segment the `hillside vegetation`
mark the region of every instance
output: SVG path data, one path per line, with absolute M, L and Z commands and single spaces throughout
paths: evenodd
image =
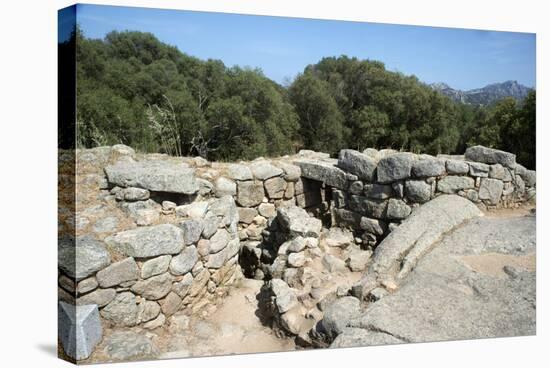
M 386 70 L 383 63 L 344 56 L 324 58 L 314 65 L 309 65 L 286 87 L 281 86 L 263 75 L 260 69 L 228 67 L 218 60 L 200 60 L 161 42 L 153 34 L 137 32 L 111 32 L 102 40 L 90 39 L 78 31 L 70 42 L 76 42 L 77 76 L 77 145 L 83 147 L 124 143 L 145 152 L 164 152 L 175 155 L 199 155 L 211 160 L 234 160 L 293 153 L 303 148 L 325 151 L 334 154 L 344 148 L 389 147 L 433 154 L 463 152 L 467 145 L 480 144 L 517 153 L 519 162 L 531 168 L 535 167 L 535 116 L 536 98 L 533 90 L 521 104 L 513 99 L 503 99 L 488 107 L 476 107 L 455 102 L 412 76 Z

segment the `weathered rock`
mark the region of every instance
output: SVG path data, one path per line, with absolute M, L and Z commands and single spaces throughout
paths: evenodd
M 341 333 L 351 320 L 360 316 L 360 300 L 351 296 L 347 296 L 342 298 L 337 299 L 328 306 L 324 311 L 323 319 L 319 322 L 319 327 L 322 333 L 326 334 L 331 339 L 333 339 Z
M 335 247 L 344 248 L 352 244 L 354 239 L 353 234 L 351 231 L 337 227 L 331 227 L 324 238 L 324 242 L 327 246 L 331 247 Z
M 383 158 L 378 162 L 377 171 L 377 178 L 380 183 L 390 183 L 398 180 L 410 178 L 412 166 L 414 158 L 412 154 L 408 153 L 396 153 L 394 154 Z
M 150 195 L 150 193 L 148 189 L 129 187 L 131 188 L 125 188 L 120 192 L 123 200 L 130 201 L 141 201 L 149 199 Z
M 389 334 L 382 332 L 372 331 L 360 328 L 348 328 L 343 329 L 341 334 L 338 335 L 331 344 L 329 348 L 339 348 L 358 347 L 371 346 L 397 344 L 404 343 L 405 341 L 399 339 Z
M 387 200 L 383 200 L 367 199 L 362 202 L 363 213 L 370 217 L 374 218 L 381 219 L 386 217 L 386 213 L 388 202 Z
M 99 233 L 107 233 L 112 232 L 116 230 L 118 226 L 118 220 L 115 216 L 110 216 L 97 220 L 93 227 L 94 232 Z
M 391 198 L 388 203 L 387 212 L 387 218 L 392 219 L 403 219 L 407 217 L 411 212 L 411 208 L 403 201 L 399 199 Z
M 446 169 L 449 175 L 463 175 L 468 173 L 470 169 L 468 163 L 458 160 L 447 160 L 446 163 Z
M 438 181 L 437 186 L 437 191 L 444 193 L 451 194 L 455 193 L 461 190 L 471 189 L 475 187 L 475 182 L 473 178 L 462 176 L 448 176 Z
M 194 219 L 202 219 L 206 215 L 208 208 L 208 202 L 204 201 L 200 201 L 176 207 L 175 209 L 176 215 L 183 217 L 188 217 Z
M 287 184 L 285 180 L 281 177 L 276 177 L 268 179 L 264 182 L 264 185 L 266 192 L 271 199 L 278 199 L 283 198 L 284 194 Z
M 273 177 L 277 176 L 281 176 L 284 172 L 282 170 L 274 166 L 270 163 L 266 161 L 260 161 L 258 162 L 253 162 L 250 166 L 252 172 L 255 178 L 261 180 L 266 180 Z
M 508 170 L 503 167 L 503 166 L 499 164 L 495 164 L 490 166 L 489 175 L 490 178 L 502 180 L 506 177 L 506 173 Z
M 476 177 L 488 177 L 489 173 L 490 166 L 486 164 L 475 162 L 471 162 L 469 163 L 470 169 L 470 175 Z
M 286 208 L 279 208 L 277 211 L 277 219 L 283 230 L 287 232 L 291 236 L 313 237 L 318 238 L 321 230 L 322 224 L 321 220 L 310 217 L 304 209 L 294 206 Z
M 77 289 L 76 289 L 78 294 L 84 294 L 89 292 L 97 288 L 98 287 L 98 283 L 96 278 L 94 277 L 90 277 L 88 278 L 81 280 L 83 281 L 78 282 Z
M 382 221 L 377 219 L 373 219 L 366 217 L 361 217 L 359 226 L 361 229 L 373 234 L 378 235 L 383 235 L 387 227 L 385 222 Z
M 200 178 L 196 178 L 199 188 L 198 192 L 200 196 L 205 196 L 209 194 L 213 191 L 214 187 L 214 186 L 210 181 Z
M 394 191 L 391 185 L 375 184 L 368 184 L 364 186 L 364 193 L 367 198 L 374 199 L 386 199 L 391 197 Z
M 434 177 L 441 176 L 445 174 L 445 162 L 441 160 L 434 158 L 425 158 L 418 160 L 414 161 L 412 165 L 412 175 L 419 178 L 430 177 Z
M 156 357 L 158 354 L 158 350 L 153 343 L 151 339 L 144 334 L 131 331 L 117 331 L 107 337 L 106 341 L 104 351 L 111 359 L 119 361 L 125 361 L 143 359 L 150 359 Z
M 192 273 L 188 273 L 183 276 L 182 281 L 176 282 L 172 285 L 172 291 L 176 293 L 179 297 L 183 299 L 188 293 L 193 283 L 194 279 Z
M 280 314 L 286 312 L 298 304 L 298 301 L 295 293 L 283 280 L 279 279 L 272 279 L 269 283 L 271 291 L 275 297 L 275 304 Z
M 96 277 L 99 284 L 101 288 L 106 288 L 118 285 L 123 283 L 129 281 L 137 280 L 139 276 L 139 270 L 137 265 L 135 261 L 132 257 L 128 257 L 128 258 L 110 265 L 97 273 Z
M 301 168 L 302 177 L 322 182 L 332 187 L 345 190 L 347 187 L 347 173 L 336 166 L 337 162 L 336 160 L 315 160 L 308 159 L 304 160 L 298 160 L 294 162 Z
M 104 306 L 111 302 L 116 296 L 116 291 L 113 289 L 97 289 L 87 294 L 80 297 L 76 301 L 77 305 L 84 305 L 97 304 L 99 308 Z
M 151 225 L 158 221 L 160 216 L 160 206 L 154 201 L 150 199 L 146 201 L 130 202 L 126 202 L 122 204 L 122 207 L 131 218 L 135 221 L 137 225 L 142 226 L 146 226 Z
M 442 195 L 418 208 L 413 214 L 396 229 L 389 234 L 377 247 L 374 253 L 374 261 L 371 267 L 377 274 L 393 274 L 400 273 L 399 278 L 404 277 L 414 266 L 419 258 L 439 239 L 441 235 L 468 219 L 481 215 L 479 209 L 468 200 L 454 195 Z
M 219 229 L 216 233 L 210 240 L 209 247 L 210 253 L 217 253 L 224 249 L 228 244 L 231 238 L 230 234 L 224 229 Z
M 182 303 L 182 299 L 174 292 L 170 292 L 162 302 L 162 306 L 161 306 L 163 314 L 166 316 L 170 316 L 177 312 L 179 309 Z
M 139 323 L 144 323 L 150 321 L 154 319 L 159 315 L 161 308 L 157 302 L 144 300 L 139 304 L 138 309 L 139 309 L 138 314 L 138 319 Z
M 247 166 L 240 164 L 231 164 L 228 168 L 228 175 L 231 179 L 243 181 L 250 180 L 254 179 L 253 178 L 252 171 Z
M 146 279 L 153 276 L 161 274 L 167 271 L 170 261 L 172 257 L 169 255 L 164 255 L 149 260 L 143 263 L 141 270 L 141 278 Z
M 349 172 L 355 175 L 360 179 L 364 180 L 368 182 L 372 182 L 374 178 L 374 173 L 377 165 L 377 161 L 367 155 L 354 150 L 348 149 L 344 149 L 339 152 L 338 166 L 344 170 Z
M 515 174 L 519 175 L 524 181 L 526 186 L 532 187 L 536 185 L 536 171 L 527 169 L 523 166 L 519 164 L 516 164 L 514 170 L 515 168 Z
M 163 161 L 119 162 L 115 164 L 104 168 L 109 182 L 122 187 L 135 187 L 147 189 L 151 191 L 189 194 L 193 194 L 197 192 L 199 188 L 195 176 L 195 170 L 189 168 L 182 164 Z
M 138 322 L 138 307 L 136 303 L 136 297 L 130 292 L 123 292 L 116 295 L 115 299 L 113 300 L 102 309 L 100 313 L 102 317 L 116 325 L 123 326 L 135 326 Z
M 168 273 L 163 273 L 163 274 L 151 277 L 145 280 L 141 280 L 136 283 L 131 287 L 131 291 L 136 294 L 140 295 L 147 299 L 152 300 L 157 300 L 162 298 L 170 292 L 172 285 L 173 277 Z
M 409 180 L 405 182 L 405 194 L 411 201 L 419 203 L 424 203 L 430 200 L 431 196 L 431 186 L 424 181 L 420 180 Z
M 322 259 L 322 263 L 325 268 L 330 272 L 346 271 L 346 266 L 345 261 L 330 254 L 325 254 Z
M 516 155 L 511 153 L 506 152 L 481 146 L 474 146 L 466 149 L 465 153 L 465 157 L 467 160 L 489 164 L 500 164 L 506 167 L 514 168 L 516 161 Z
M 259 214 L 264 217 L 269 218 L 275 217 L 277 213 L 275 205 L 274 205 L 270 203 L 263 203 L 259 205 L 258 210 Z
M 254 209 L 256 208 L 239 207 L 238 209 L 239 217 L 239 221 L 243 223 L 248 224 L 252 223 L 254 219 L 258 214 L 258 210 Z
M 298 252 L 300 253 L 290 253 L 287 259 L 288 264 L 292 267 L 299 268 L 304 266 L 306 262 L 306 258 L 304 253 L 302 252 Z
M 179 227 L 184 231 L 184 245 L 190 245 L 195 243 L 199 240 L 203 230 L 203 225 L 202 221 L 199 221 L 191 219 L 189 220 L 185 220 L 179 223 Z
M 197 250 L 195 246 L 188 246 L 183 250 L 181 254 L 173 257 L 170 263 L 170 272 L 175 275 L 182 275 L 191 271 L 194 266 L 199 260 L 199 256 Z
M 349 190 L 348 188 L 349 193 L 353 194 L 358 195 L 362 194 L 364 186 L 362 181 L 353 181 L 349 186 Z M 343 192 L 338 190 L 334 189 L 336 190 L 333 190 L 333 195 L 338 191 L 338 193 L 342 193 Z
M 134 229 L 121 232 L 105 239 L 105 241 L 111 249 L 131 257 L 142 258 L 153 257 L 166 254 L 176 254 L 180 252 L 184 245 L 184 231 L 175 225 L 167 224 L 159 225 Z
M 502 181 L 497 179 L 482 178 L 479 190 L 479 199 L 489 201 L 490 204 L 495 205 L 499 203 L 503 190 L 504 185 Z
M 152 330 L 160 327 L 163 326 L 166 320 L 165 316 L 161 313 L 156 317 L 156 318 L 143 324 L 142 327 L 146 329 Z
M 109 265 L 111 261 L 111 257 L 104 247 L 102 243 L 90 237 L 78 237 L 76 238 L 68 237 L 59 239 L 58 250 L 58 267 L 71 278 L 75 278 L 77 281 L 85 278 L 104 268 Z
M 300 178 L 301 174 L 301 170 L 300 167 L 289 163 L 283 162 L 278 162 L 277 165 L 279 167 L 284 171 L 284 179 L 289 182 L 297 182 Z
M 59 301 L 58 310 L 58 336 L 64 351 L 68 356 L 77 360 L 87 359 L 92 353 L 97 344 L 101 341 L 103 332 L 99 316 L 97 305 L 86 305 L 76 306 Z
M 220 220 L 218 216 L 217 216 L 212 212 L 208 212 L 204 219 L 203 223 L 203 227 L 202 236 L 207 239 L 208 239 L 215 234 L 218 229 L 220 222 Z
M 216 180 L 215 185 L 215 193 L 217 197 L 222 197 L 228 195 L 232 195 L 230 196 L 236 195 L 237 191 L 237 187 L 236 183 L 232 180 L 224 177 L 220 177 Z
M 238 204 L 243 207 L 254 207 L 262 203 L 264 196 L 264 187 L 262 182 L 258 181 L 244 181 L 238 183 L 237 200 Z

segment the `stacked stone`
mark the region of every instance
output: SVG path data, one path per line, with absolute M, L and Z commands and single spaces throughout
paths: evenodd
M 62 288 L 76 293 L 76 305 L 98 304 L 102 318 L 117 326 L 134 326 L 139 324 L 150 329 L 162 326 L 166 318 L 179 310 L 188 308 L 195 311 L 213 298 L 222 296 L 238 274 L 238 262 L 239 240 L 237 234 L 238 213 L 233 197 L 227 196 L 213 201 L 177 207 L 176 212 L 184 218 L 178 225 L 166 224 L 140 227 L 118 233 L 105 239 L 104 243 L 90 238 L 77 239 L 76 246 L 60 244 L 59 265 L 63 273 L 59 281 Z M 113 262 L 110 253 L 117 255 L 121 260 Z
M 510 207 L 534 198 L 536 189 L 536 173 L 516 163 L 514 154 L 479 146 L 468 148 L 464 158 L 438 157 L 386 150 L 367 149 L 363 152 L 345 149 L 340 152 L 338 160 L 326 159 L 299 159 L 294 162 L 302 169 L 302 176 L 321 183 L 332 191 L 330 206 L 333 216 L 333 224 L 354 229 L 361 232 L 364 244 L 374 246 L 411 214 L 415 208 L 442 194 L 457 194 L 485 208 Z

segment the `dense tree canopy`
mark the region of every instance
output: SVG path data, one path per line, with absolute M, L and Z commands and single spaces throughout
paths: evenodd
M 519 161 L 530 167 L 535 166 L 535 117 L 536 99 L 534 91 L 521 103 L 506 98 L 489 107 L 466 105 L 454 102 L 413 77 L 386 70 L 383 63 L 343 56 L 324 58 L 316 64 L 310 65 L 285 88 L 265 77 L 259 69 L 228 68 L 219 60 L 199 60 L 157 40 L 152 34 L 137 32 L 111 32 L 102 40 L 88 39 L 78 30 L 76 35 L 77 75 L 77 137 L 79 146 L 87 147 L 110 144 L 124 143 L 146 152 L 164 152 L 175 155 L 200 155 L 212 160 L 233 160 L 293 153 L 302 148 L 319 150 L 335 154 L 342 148 L 392 148 L 431 153 L 461 153 L 468 145 L 480 144 L 515 152 Z

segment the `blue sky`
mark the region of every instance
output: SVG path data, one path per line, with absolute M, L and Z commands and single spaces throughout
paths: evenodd
M 177 46 L 179 50 L 202 59 L 212 58 L 221 60 L 228 66 L 238 65 L 261 68 L 266 76 L 280 83 L 293 78 L 309 64 L 315 63 L 323 57 L 345 55 L 385 62 L 387 69 L 415 75 L 426 83 L 444 82 L 457 89 L 471 89 L 506 80 L 515 80 L 529 87 L 535 87 L 536 75 L 536 34 L 397 25 L 385 24 L 258 16 L 173 10 L 87 5 L 78 5 L 77 20 L 87 37 L 102 38 L 112 30 L 134 30 L 150 32 L 163 42 Z

